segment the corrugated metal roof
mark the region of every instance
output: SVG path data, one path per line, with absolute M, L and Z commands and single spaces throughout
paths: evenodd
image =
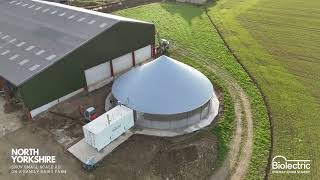
M 89 40 L 112 26 L 120 21 L 143 22 L 126 18 L 87 10 L 60 4 L 35 0 L 0 0 L 0 75 L 8 80 L 16 86 L 20 85 L 49 66 L 77 48 Z
M 112 87 L 112 93 L 115 97 L 115 98 L 128 107 L 141 112 L 153 114 L 176 114 L 190 111 L 202 106 L 210 100 L 214 92 L 213 87 L 209 79 L 197 70 L 187 65 L 166 56 L 161 56 L 153 61 L 133 69 L 116 79 Z

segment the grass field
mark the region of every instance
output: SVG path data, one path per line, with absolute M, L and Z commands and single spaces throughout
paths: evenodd
M 183 56 L 184 52 L 174 52 L 172 55 L 178 59 L 198 67 L 202 71 L 206 71 L 206 65 L 200 62 L 204 59 L 208 63 L 216 64 L 226 70 L 236 78 L 238 82 L 249 96 L 253 114 L 254 124 L 254 141 L 252 158 L 250 164 L 248 177 L 252 179 L 263 179 L 267 164 L 270 145 L 270 128 L 266 109 L 261 95 L 256 87 L 239 63 L 234 58 L 224 44 L 222 40 L 210 22 L 203 8 L 188 5 L 167 3 L 157 3 L 124 10 L 115 13 L 124 16 L 154 22 L 162 37 L 170 40 L 173 46 L 179 46 L 184 51 L 198 55 L 203 58 L 201 60 L 194 58 L 186 60 L 188 56 Z M 233 129 L 227 126 L 221 125 L 215 131 L 218 135 L 221 141 L 227 147 L 221 147 L 222 156 L 228 148 L 228 144 L 230 137 L 229 131 Z
M 318 117 L 320 109 L 320 0 L 244 0 L 221 0 L 209 7 L 209 13 L 218 27 L 226 41 L 244 65 L 255 78 L 267 97 L 272 115 L 273 131 L 273 156 L 280 155 L 286 156 L 289 159 L 312 159 L 311 173 L 306 175 L 283 175 L 271 174 L 271 179 L 318 179 L 320 176 L 320 122 Z

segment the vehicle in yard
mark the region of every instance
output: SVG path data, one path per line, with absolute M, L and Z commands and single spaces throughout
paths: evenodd
M 86 109 L 83 114 L 86 121 L 89 122 L 97 118 L 97 113 L 95 108 L 94 107 L 90 107 Z

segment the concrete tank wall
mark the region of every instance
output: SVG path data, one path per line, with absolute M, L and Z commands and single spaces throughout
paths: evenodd
M 200 107 L 194 110 L 187 112 L 178 114 L 170 115 L 164 115 L 150 114 L 138 112 L 136 114 L 136 120 L 135 124 L 142 127 L 147 128 L 163 130 L 180 129 L 187 127 L 196 123 L 205 118 L 206 118 L 209 113 L 210 101 L 207 102 L 207 103 Z

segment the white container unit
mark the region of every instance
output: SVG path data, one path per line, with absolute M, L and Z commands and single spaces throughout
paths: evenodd
M 130 109 L 122 105 L 118 105 L 112 109 L 97 118 L 84 126 L 83 125 L 83 130 L 85 138 L 86 143 L 87 143 L 99 151 L 124 133 L 129 129 L 134 126 L 134 119 L 133 110 Z

